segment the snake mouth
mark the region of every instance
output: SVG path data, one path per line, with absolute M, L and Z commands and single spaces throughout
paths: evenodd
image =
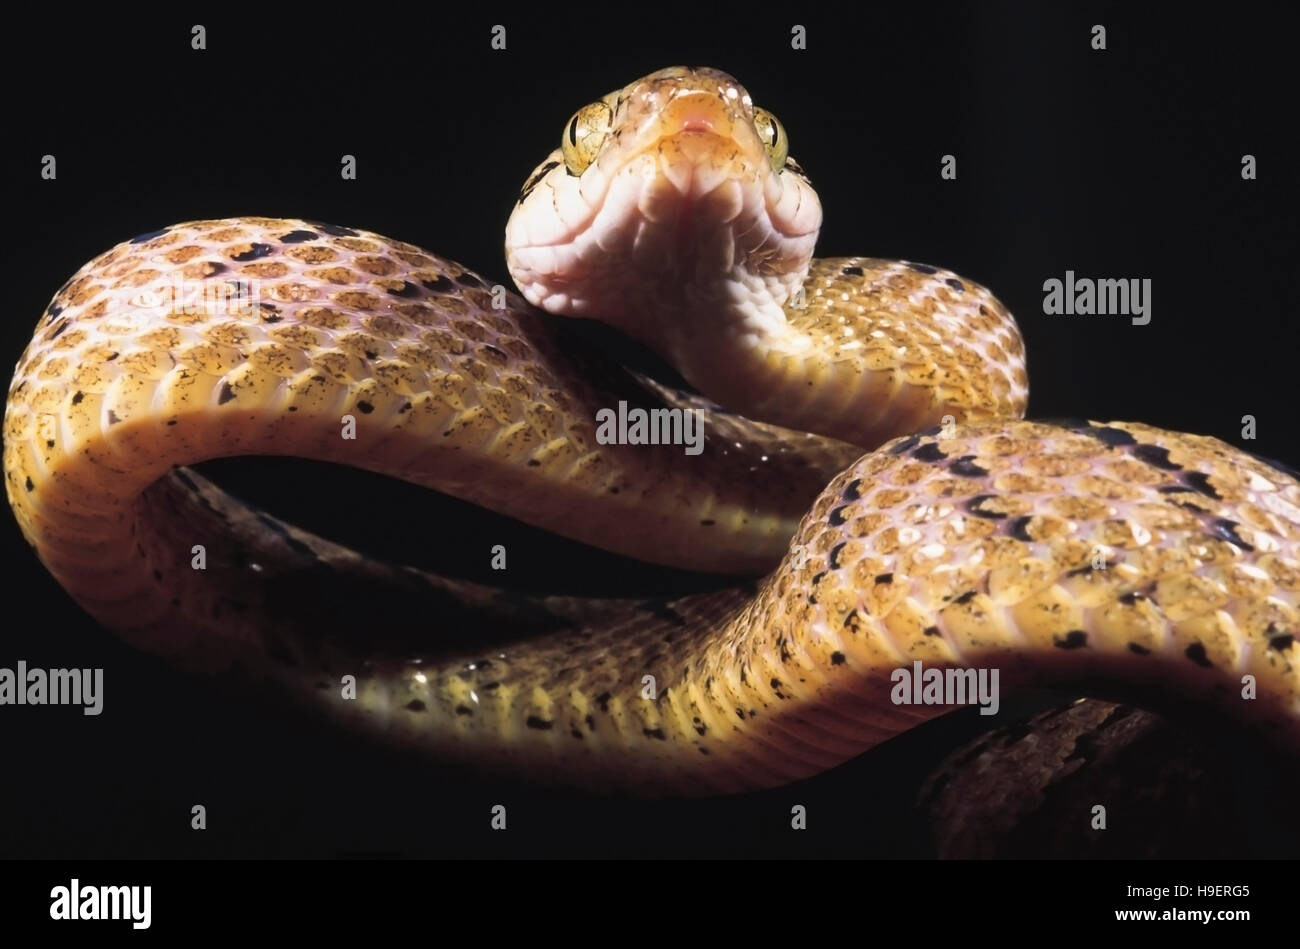
M 662 312 L 679 300 L 720 298 L 741 282 L 784 277 L 806 266 L 821 223 L 821 205 L 808 181 L 774 166 L 758 130 L 751 98 L 733 79 L 717 71 L 676 69 L 652 76 L 606 99 L 615 115 L 599 155 L 581 174 L 569 173 L 560 154 L 552 155 L 553 165 L 521 201 L 507 228 L 507 252 L 512 276 L 528 301 L 558 315 L 603 316 L 611 313 Z

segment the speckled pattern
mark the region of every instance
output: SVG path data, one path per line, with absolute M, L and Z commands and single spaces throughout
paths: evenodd
M 5 487 L 22 532 L 47 568 L 91 614 L 133 643 L 195 669 L 254 679 L 367 733 L 439 756 L 555 782 L 649 793 L 719 793 L 774 786 L 823 771 L 946 709 L 892 703 L 891 672 L 919 660 L 932 667 L 998 668 L 1003 689 L 1065 683 L 1175 693 L 1252 722 L 1284 746 L 1300 745 L 1300 485 L 1291 475 L 1213 439 L 1128 423 L 1038 423 L 1015 420 L 1026 399 L 1023 352 L 1012 318 L 983 288 L 927 265 L 849 257 L 810 264 L 811 240 L 793 240 L 784 270 L 775 249 L 738 294 L 742 328 L 709 338 L 782 336 L 754 362 L 734 348 L 714 357 L 721 394 L 787 344 L 809 355 L 784 361 L 794 388 L 767 387 L 759 423 L 613 369 L 593 379 L 586 362 L 558 347 L 545 315 L 455 263 L 367 231 L 298 220 L 242 218 L 181 224 L 123 243 L 85 266 L 55 296 L 16 368 L 3 422 Z M 671 600 L 579 602 L 559 597 L 532 599 L 372 561 L 247 507 L 180 465 L 244 453 L 292 455 L 361 467 L 447 492 L 598 546 L 670 565 L 751 575 L 780 564 L 759 584 Z M 595 413 L 625 400 L 637 406 L 683 405 L 706 413 L 704 452 L 688 456 L 679 445 L 597 445 Z M 255 280 L 257 301 L 166 296 L 174 276 L 210 290 Z M 774 285 L 804 286 L 806 306 L 773 314 Z M 957 422 L 894 438 L 867 455 L 827 434 L 873 444 L 937 421 L 945 413 Z M 814 420 L 818 436 L 774 427 L 793 418 Z M 531 183 L 520 209 L 547 192 L 548 170 Z M 756 156 L 740 121 L 737 155 Z M 192 569 L 193 545 L 206 547 L 207 569 Z M 1242 675 L 1256 677 L 1257 698 L 1242 698 Z M 358 680 L 354 701 L 339 694 L 344 675 Z M 658 79 L 683 83 L 692 71 L 670 70 Z M 340 499 L 382 510 L 383 498 Z
M 946 709 L 892 704 L 890 673 L 919 659 L 928 667 L 997 667 L 1003 688 L 1100 682 L 1110 689 L 1183 696 L 1251 722 L 1292 748 L 1300 738 L 1300 648 L 1295 637 L 1300 577 L 1300 486 L 1292 477 L 1214 440 L 1129 423 L 1056 425 L 1014 422 L 962 425 L 950 439 L 933 432 L 892 442 L 837 476 L 814 504 L 795 537 L 805 559 L 793 553 L 747 602 L 734 591 L 685 598 L 550 635 L 522 649 L 443 664 L 382 664 L 365 683 L 365 699 L 352 714 L 385 716 L 391 736 L 463 757 L 564 780 L 638 790 L 707 793 L 773 786 L 822 771 Z M 1257 677 L 1258 699 L 1242 698 L 1241 676 Z M 644 698 L 644 675 L 655 676 L 656 698 Z

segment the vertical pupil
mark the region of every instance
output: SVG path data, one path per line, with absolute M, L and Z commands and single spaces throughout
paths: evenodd
M 569 141 L 572 146 L 576 147 L 576 134 L 578 121 L 578 117 L 576 115 L 571 121 L 569 129 Z

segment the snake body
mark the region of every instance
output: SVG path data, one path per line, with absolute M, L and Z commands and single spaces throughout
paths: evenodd
M 719 793 L 779 785 L 829 768 L 947 708 L 892 701 L 896 668 L 997 667 L 1003 689 L 1064 682 L 1184 697 L 1254 723 L 1288 747 L 1300 740 L 1300 484 L 1288 473 L 1214 439 L 1130 423 L 1020 421 L 1028 395 L 1022 342 L 1010 313 L 982 286 L 933 266 L 868 258 L 811 259 L 821 208 L 802 171 L 784 152 L 784 130 L 725 73 L 675 68 L 639 80 L 574 116 L 562 147 L 529 178 L 507 233 L 508 262 L 528 302 L 451 261 L 376 233 L 300 220 L 245 218 L 181 223 L 121 244 L 87 264 L 53 297 L 15 371 L 3 423 L 6 491 L 22 532 L 45 566 L 91 615 L 139 647 L 207 671 L 239 671 L 370 733 L 441 756 L 569 784 L 656 793 Z M 182 465 L 230 455 L 288 455 L 360 467 L 448 493 L 599 547 L 662 564 L 743 575 L 771 570 L 761 582 L 656 603 L 513 597 L 485 587 L 370 560 L 243 504 Z M 602 316 L 673 361 L 708 400 L 626 374 L 593 379 L 532 304 L 563 316 Z M 703 412 L 705 449 L 600 442 L 596 414 L 619 403 Z M 178 277 L 203 289 L 256 280 L 256 302 L 157 296 Z M 389 585 L 432 611 L 386 610 L 376 598 Z M 339 498 L 381 512 L 382 498 Z M 342 676 L 356 677 L 355 698 L 339 689 Z

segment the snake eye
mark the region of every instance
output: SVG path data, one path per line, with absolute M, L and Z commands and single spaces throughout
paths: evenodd
M 569 172 L 574 175 L 581 174 L 595 159 L 611 127 L 612 109 L 603 101 L 586 105 L 574 115 L 566 126 L 562 141 L 562 152 Z
M 785 131 L 774 115 L 763 108 L 755 108 L 754 117 L 755 128 L 763 144 L 771 165 L 776 172 L 781 172 L 784 168 L 788 154 L 788 142 Z

